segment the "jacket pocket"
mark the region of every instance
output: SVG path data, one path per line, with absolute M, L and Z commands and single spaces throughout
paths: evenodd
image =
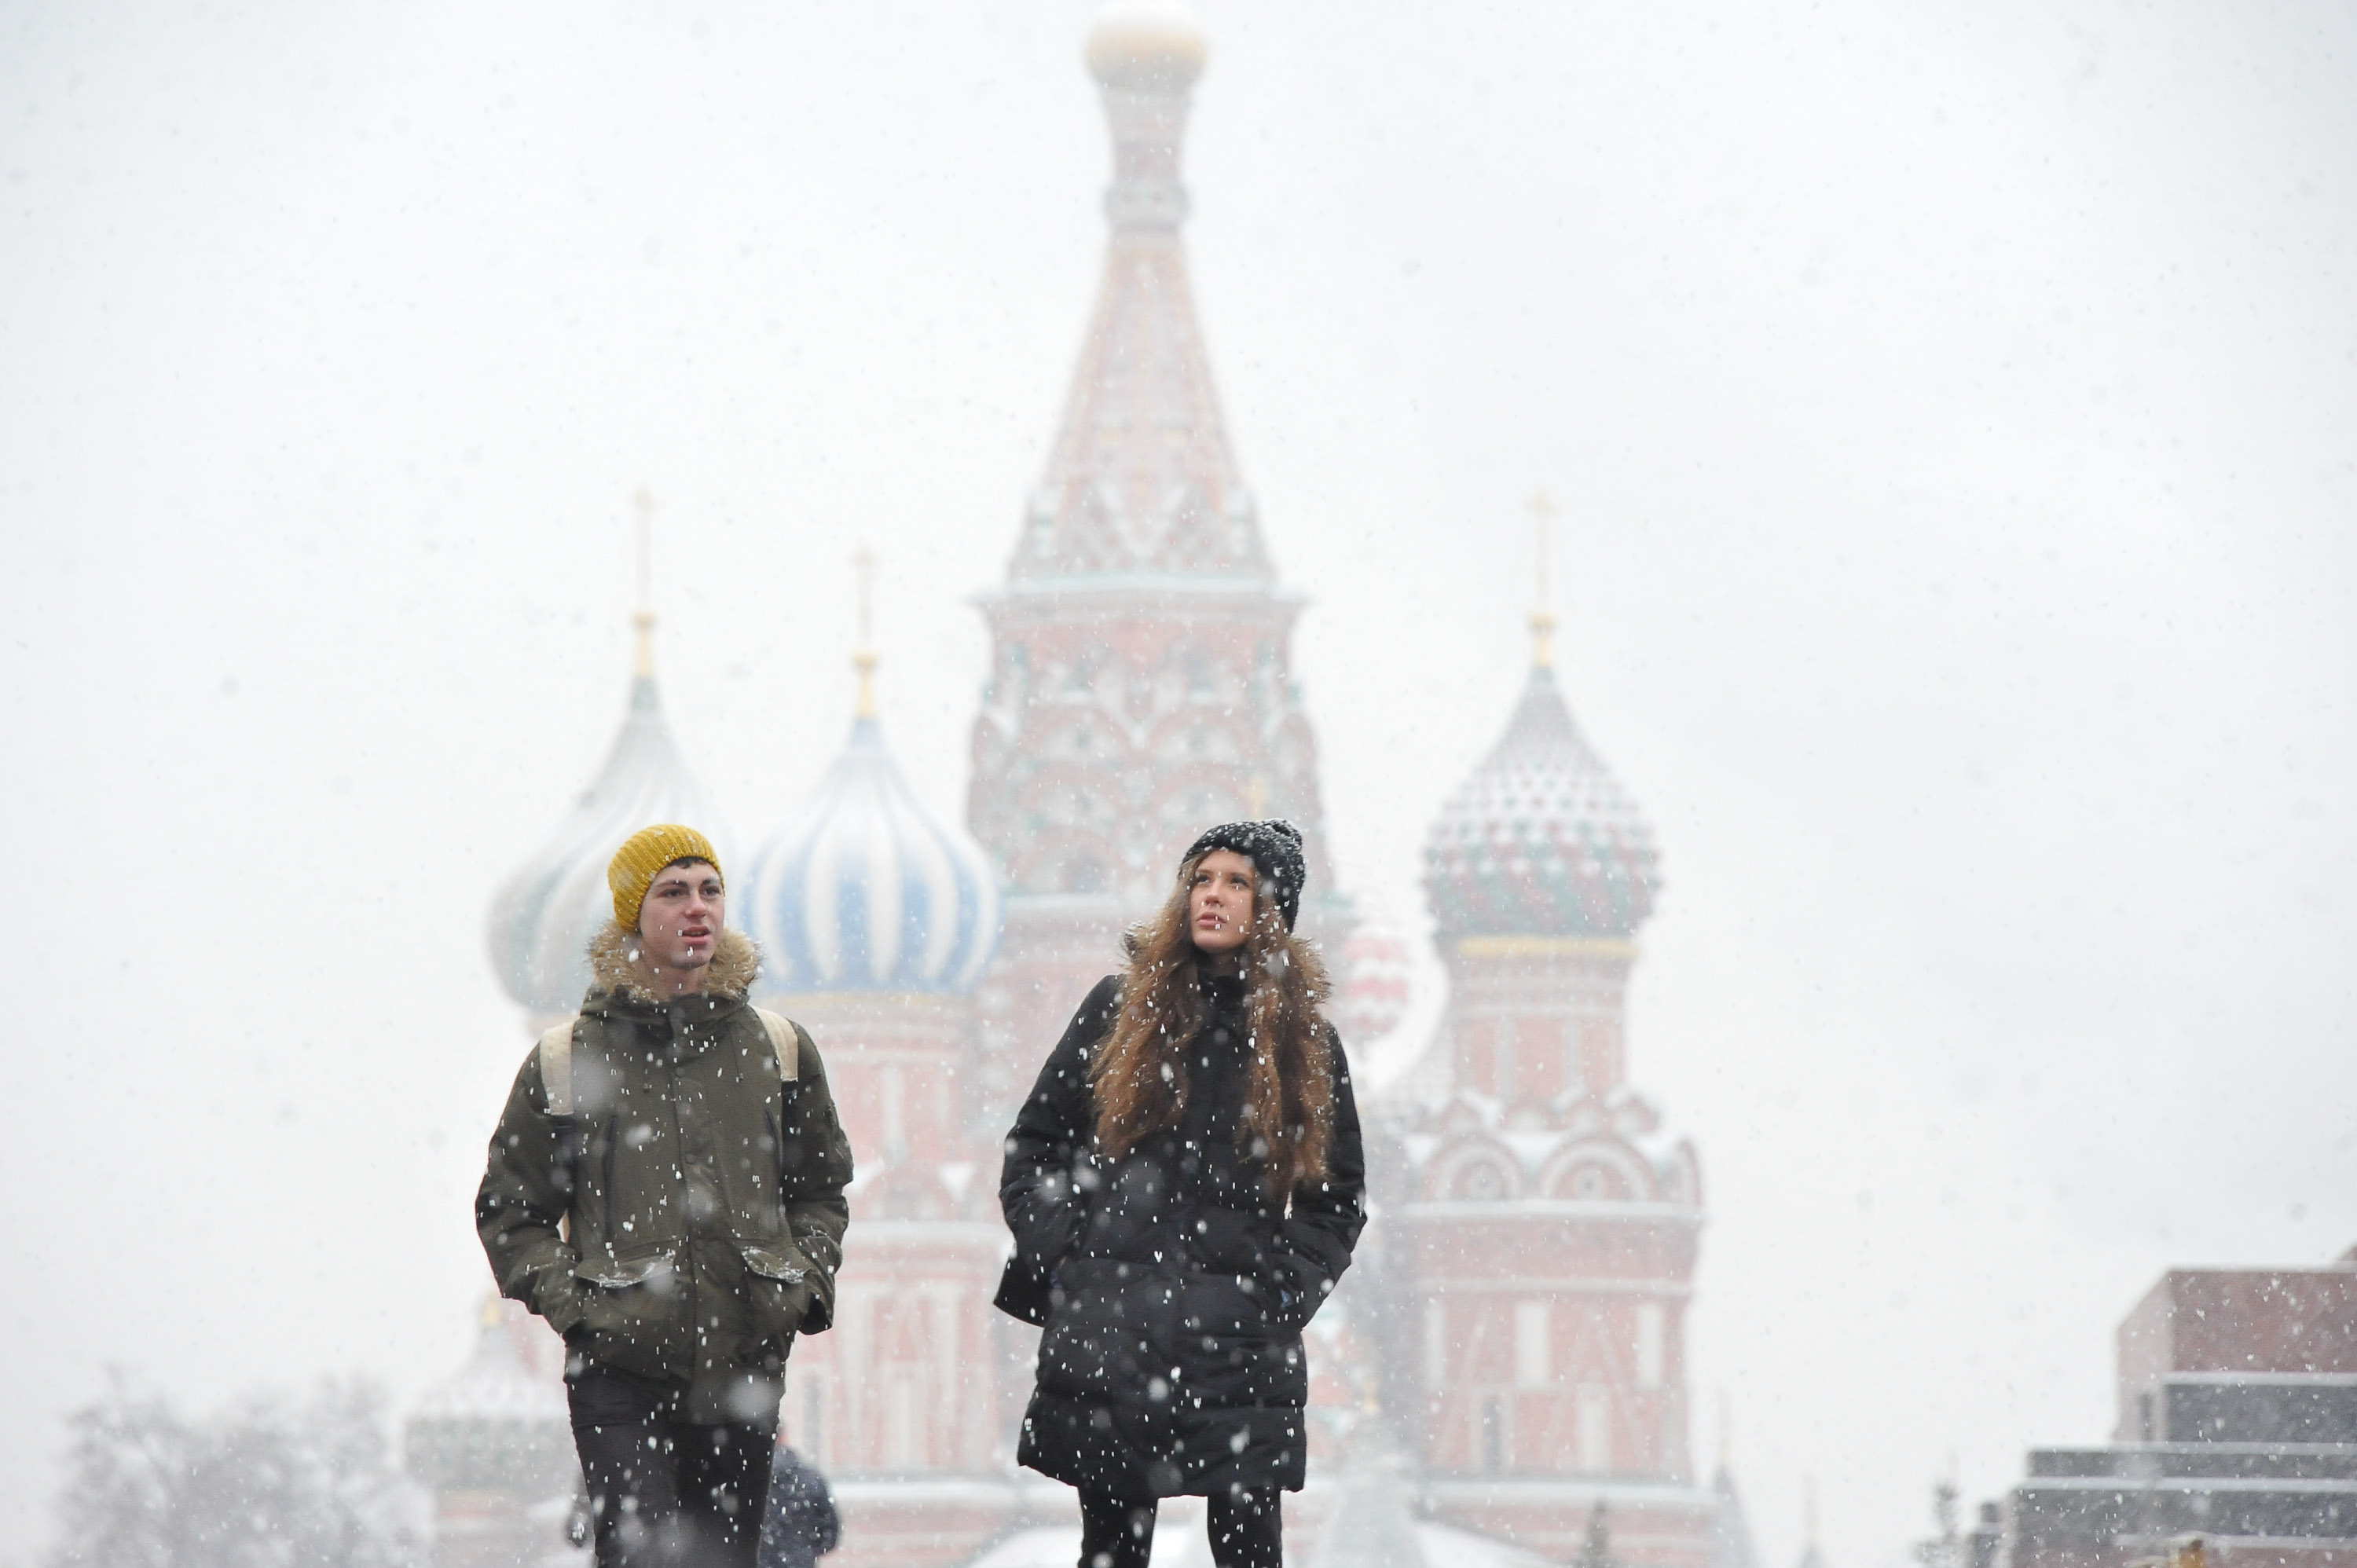
M 575 1278 L 586 1288 L 586 1304 L 579 1326 L 587 1337 L 582 1348 L 594 1363 L 643 1375 L 663 1374 L 662 1340 L 678 1294 L 678 1261 L 675 1250 L 662 1247 L 621 1256 L 597 1252 L 582 1259 L 574 1270 Z
M 1347 1248 L 1338 1250 L 1330 1238 L 1312 1226 L 1290 1219 L 1279 1229 L 1270 1251 L 1270 1272 L 1275 1291 L 1271 1307 L 1281 1325 L 1297 1331 L 1306 1326 L 1333 1291 L 1351 1257 Z
M 1059 1272 L 1059 1294 L 1039 1348 L 1036 1375 L 1037 1388 L 1049 1393 L 1092 1402 L 1161 1406 L 1169 1397 L 1168 1371 L 1181 1278 L 1174 1269 L 1096 1258 L 1067 1261 Z M 1160 1393 L 1155 1392 L 1156 1380 L 1163 1378 Z
M 675 1254 L 670 1248 L 633 1257 L 616 1257 L 595 1253 L 582 1260 L 573 1272 L 583 1283 L 610 1290 L 620 1290 L 641 1285 L 651 1285 L 665 1293 L 675 1280 L 676 1265 Z
M 810 1267 L 790 1250 L 765 1243 L 741 1242 L 737 1245 L 748 1270 L 758 1276 L 789 1284 L 801 1284 L 809 1278 Z
M 739 1240 L 737 1245 L 747 1269 L 748 1292 L 759 1326 L 766 1331 L 764 1337 L 788 1340 L 799 1331 L 817 1292 L 812 1266 L 789 1246 L 779 1242 Z

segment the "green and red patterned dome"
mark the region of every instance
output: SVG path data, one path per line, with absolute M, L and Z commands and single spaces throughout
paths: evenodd
M 1501 740 L 1450 797 L 1429 832 L 1426 851 L 1425 888 L 1439 937 L 1517 936 L 1627 939 L 1649 918 L 1658 883 L 1658 851 L 1638 807 L 1580 733 L 1545 662 L 1539 662 Z

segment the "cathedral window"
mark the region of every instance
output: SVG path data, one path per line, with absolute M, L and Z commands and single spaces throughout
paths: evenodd
M 1550 1305 L 1544 1300 L 1517 1302 L 1514 1308 L 1514 1345 L 1517 1385 L 1526 1389 L 1545 1388 L 1553 1379 Z
M 1638 1388 L 1649 1391 L 1663 1387 L 1665 1369 L 1665 1324 L 1663 1309 L 1659 1303 L 1641 1303 L 1635 1308 L 1635 1370 Z
M 888 1158 L 897 1161 L 906 1156 L 908 1145 L 906 1121 L 906 1096 L 904 1078 L 900 1068 L 893 1067 L 886 1069 L 882 1077 L 882 1117 L 884 1127 L 884 1142 Z
M 923 1451 L 918 1368 L 904 1364 L 892 1367 L 888 1375 L 888 1397 L 886 1416 L 886 1464 L 895 1469 L 915 1468 L 922 1460 Z
M 814 1369 L 801 1373 L 802 1415 L 800 1428 L 795 1436 L 802 1453 L 815 1464 L 824 1467 L 834 1463 L 834 1455 L 829 1445 L 826 1421 L 826 1382 L 824 1374 Z
M 1590 1383 L 1580 1386 L 1577 1398 L 1577 1439 L 1578 1469 L 1590 1474 L 1604 1474 L 1612 1468 L 1609 1391 L 1600 1384 Z

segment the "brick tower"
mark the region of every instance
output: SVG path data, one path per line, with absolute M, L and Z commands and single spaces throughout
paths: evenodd
M 1728 1494 L 1694 1485 L 1684 1374 L 1684 1318 L 1703 1217 L 1695 1153 L 1626 1082 L 1625 993 L 1637 930 L 1651 911 L 1658 860 L 1649 828 L 1574 722 L 1555 680 L 1543 614 L 1526 687 L 1502 736 L 1447 803 L 1427 841 L 1426 886 L 1452 993 L 1436 1044 L 1387 1111 L 1402 1155 L 1387 1237 L 1414 1375 L 1392 1395 L 1422 1464 L 1426 1505 L 1442 1520 L 1570 1559 L 1601 1503 L 1616 1558 L 1626 1563 L 1705 1568 L 1727 1537 Z
M 1332 897 L 1312 736 L 1290 669 L 1288 640 L 1302 601 L 1279 585 L 1220 415 L 1179 231 L 1189 205 L 1178 166 L 1190 91 L 1206 59 L 1201 31 L 1172 8 L 1114 8 L 1097 23 L 1085 50 L 1112 127 L 1114 177 L 1104 200 L 1110 232 L 1102 282 L 1047 470 L 1030 499 L 1004 585 L 981 597 L 994 651 L 972 742 L 970 828 L 1000 869 L 1007 897 L 999 960 L 976 997 L 984 1031 L 979 1118 L 996 1132 L 1087 988 L 1116 963 L 1114 936 L 1160 901 L 1177 854 L 1204 825 L 1243 815 L 1287 817 L 1303 830 L 1310 856 L 1312 901 L 1303 929 L 1340 935 L 1341 903 Z
M 885 744 L 873 693 L 874 654 L 857 654 L 858 702 L 850 739 L 803 810 L 765 845 L 748 877 L 747 922 L 765 950 L 764 996 L 811 1030 L 823 1053 L 836 1105 L 857 1160 L 833 1331 L 799 1340 L 790 1361 L 781 1419 L 796 1447 L 833 1478 L 845 1528 L 837 1568 L 924 1568 L 962 1560 L 1008 1526 L 1019 1505 L 1002 1395 L 1000 1337 L 991 1303 L 1005 1240 L 996 1204 L 996 1149 L 965 1118 L 974 1032 L 971 990 L 989 959 L 998 922 L 993 871 L 965 834 L 926 812 Z

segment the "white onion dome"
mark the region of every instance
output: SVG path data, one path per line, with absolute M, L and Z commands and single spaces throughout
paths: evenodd
M 748 880 L 748 926 L 763 949 L 765 985 L 787 992 L 962 993 L 972 989 L 995 950 L 1001 919 L 996 875 L 980 849 L 962 832 L 937 820 L 920 805 L 883 741 L 877 719 L 864 713 L 802 814 L 764 845 Z
M 625 720 L 596 779 L 549 838 L 504 884 L 494 899 L 488 929 L 490 950 L 498 977 L 511 996 L 536 1018 L 566 1015 L 578 1008 L 589 984 L 587 945 L 614 917 L 606 867 L 629 836 L 651 823 L 673 822 L 694 825 L 714 842 L 727 874 L 730 842 L 686 767 L 665 719 L 654 678 L 642 671 L 632 682 Z
M 1500 741 L 1448 800 L 1426 839 L 1425 885 L 1438 934 L 1444 938 L 1499 935 L 1626 939 L 1650 916 L 1658 882 L 1658 854 L 1651 830 L 1632 800 L 1577 727 L 1548 666 L 1535 666 L 1521 702 Z

